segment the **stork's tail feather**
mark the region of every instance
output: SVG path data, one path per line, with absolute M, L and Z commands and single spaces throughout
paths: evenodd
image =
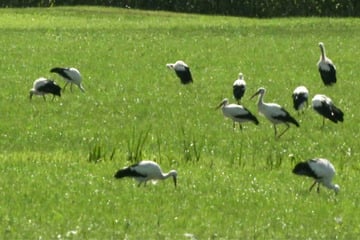
M 299 110 L 301 105 L 303 102 L 303 100 L 301 99 L 298 98 L 300 97 L 296 97 L 293 101 L 293 106 L 296 111 L 298 111 Z
M 126 168 L 119 170 L 115 173 L 114 177 L 116 178 L 120 178 L 132 176 L 134 175 L 132 170 L 129 168 Z
M 51 69 L 50 72 L 52 72 L 59 73 L 63 71 L 63 68 L 57 67 L 55 67 Z
M 253 115 L 249 116 L 251 117 L 251 121 L 253 121 L 257 126 L 259 123 L 259 122 L 257 118 Z
M 298 122 L 291 116 L 289 114 L 289 122 L 292 123 L 298 127 L 300 126 Z
M 293 106 L 295 110 L 299 110 L 299 107 L 301 103 L 298 96 L 294 94 L 292 95 L 293 99 Z
M 343 119 L 344 114 L 340 109 L 335 106 L 333 106 L 333 114 L 335 119 L 342 122 L 344 121 L 344 117 Z
M 292 171 L 294 174 L 298 175 L 302 175 L 310 177 L 317 178 L 317 177 L 313 170 L 312 170 L 307 162 L 299 162 L 294 168 Z

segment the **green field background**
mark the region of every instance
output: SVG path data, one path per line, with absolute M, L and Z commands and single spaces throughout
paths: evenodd
M 360 35 L 360 20 L 353 18 L 293 18 L 255 19 L 90 7 L 66 7 L 45 9 L 0 9 L 0 99 L 1 114 L 0 135 L 0 236 L 4 239 L 250 239 L 357 239 L 360 233 L 360 220 L 357 209 L 360 201 L 357 183 L 359 171 L 359 117 L 357 108 L 360 70 L 358 66 Z M 132 179 L 116 181 L 113 176 L 117 170 L 140 159 L 149 159 L 159 162 L 165 171 L 176 168 L 179 177 L 177 189 L 168 181 L 138 188 Z M 323 157 L 331 160 L 338 172 L 334 180 L 342 188 L 338 195 L 323 187 L 320 193 L 308 192 L 312 180 L 292 175 L 291 170 L 296 163 L 315 157 Z M 345 122 L 336 124 L 327 121 L 322 129 L 322 118 L 309 107 L 303 114 L 296 113 L 292 106 L 291 93 L 298 85 L 305 85 L 310 91 L 310 98 L 319 93 L 328 95 L 345 113 Z M 54 79 L 63 87 L 64 81 L 49 70 L 56 66 L 78 68 L 82 74 L 85 93 L 74 87 L 72 93 L 67 86 L 61 98 L 43 100 L 41 96 L 29 100 L 29 91 L 35 78 L 44 77 Z M 248 88 L 242 103 L 258 117 L 260 124 L 245 123 L 243 129 L 233 129 L 232 122 L 215 108 L 225 96 L 233 103 L 232 84 L 240 72 L 244 73 Z M 300 123 L 300 128 L 292 127 L 279 140 L 275 139 L 271 123 L 257 113 L 256 100 L 249 97 L 260 87 L 266 87 L 265 101 L 278 103 L 288 110 Z M 337 67 L 338 81 L 334 87 L 324 87 L 316 66 L 320 53 L 318 45 L 320 41 L 324 42 L 328 55 Z M 183 59 L 190 66 L 194 80 L 193 84 L 184 86 L 165 65 Z

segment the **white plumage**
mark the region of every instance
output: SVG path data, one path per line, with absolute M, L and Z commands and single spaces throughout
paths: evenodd
M 175 170 L 171 170 L 171 171 L 167 173 L 163 173 L 161 167 L 155 162 L 148 160 L 143 160 L 143 161 L 125 168 L 118 170 L 114 176 L 116 178 L 131 177 L 138 181 L 139 182 L 138 186 L 140 186 L 143 182 L 146 186 L 146 182 L 150 180 L 161 180 L 166 179 L 170 177 L 173 177 L 175 188 L 177 184 L 177 171 Z
M 238 104 L 240 103 L 242 97 L 243 97 L 246 90 L 246 83 L 245 81 L 242 73 L 239 73 L 239 75 L 238 79 L 235 80 L 233 84 L 233 95 Z
M 233 120 L 233 125 L 235 129 L 235 122 L 238 122 L 241 129 L 242 129 L 242 127 L 241 123 L 247 122 L 250 121 L 258 125 L 259 123 L 257 119 L 248 109 L 241 105 L 235 104 L 229 104 L 229 101 L 226 97 L 217 107 L 217 109 L 221 107 L 224 116 Z
M 174 70 L 176 74 L 179 78 L 180 79 L 182 84 L 188 84 L 193 82 L 192 74 L 191 73 L 190 69 L 187 64 L 184 61 L 180 60 L 174 63 L 170 63 L 166 64 L 167 67 Z
M 336 75 L 336 68 L 331 59 L 329 59 L 326 55 L 324 44 L 321 42 L 320 41 L 319 45 L 321 52 L 320 59 L 317 64 L 320 75 L 323 82 L 326 86 L 330 86 L 336 83 L 337 80 Z
M 273 124 L 275 133 L 275 137 L 279 138 L 288 130 L 290 126 L 289 123 L 291 123 L 299 127 L 298 123 L 284 108 L 279 105 L 275 103 L 265 103 L 263 100 L 265 93 L 266 89 L 261 87 L 258 90 L 251 98 L 251 99 L 260 94 L 258 102 L 258 111 L 263 115 Z M 285 124 L 286 128 L 281 134 L 277 135 L 277 131 L 276 126 L 278 124 Z
M 48 94 L 53 94 L 53 100 L 55 96 L 61 96 L 61 87 L 57 85 L 55 81 L 49 79 L 43 78 L 45 77 L 40 77 L 33 82 L 33 86 L 31 90 L 30 88 L 30 100 L 31 100 L 33 95 L 36 95 L 43 96 L 44 100 L 46 100 L 45 95 Z
M 55 67 L 50 70 L 50 72 L 53 72 L 59 74 L 66 82 L 63 89 L 64 91 L 66 87 L 70 82 L 70 89 L 72 92 L 72 86 L 73 84 L 77 85 L 82 92 L 85 92 L 85 90 L 82 84 L 82 77 L 78 69 L 74 68 L 69 68 Z
M 329 160 L 322 158 L 314 158 L 316 159 L 311 159 L 304 162 L 297 163 L 292 172 L 295 174 L 307 176 L 312 178 L 316 180 L 315 181 L 311 186 L 309 190 L 310 190 L 310 192 L 317 182 L 318 183 L 317 190 L 318 193 L 320 191 L 319 186 L 321 184 L 326 187 L 333 190 L 337 193 L 340 189 L 339 185 L 331 183 L 335 174 L 335 169 L 333 165 L 331 164 Z
M 330 120 L 335 123 L 344 121 L 344 114 L 341 109 L 335 106 L 331 99 L 325 95 L 321 94 L 317 94 L 313 97 L 312 102 L 312 106 L 315 111 L 322 116 L 323 116 L 323 127 L 325 123 L 325 118 L 329 119 Z
M 297 111 L 299 111 L 305 108 L 305 106 L 308 106 L 308 101 L 309 93 L 308 89 L 304 86 L 300 86 L 294 89 L 292 96 L 294 109 Z

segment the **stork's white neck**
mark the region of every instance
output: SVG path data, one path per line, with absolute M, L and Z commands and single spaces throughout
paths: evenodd
M 259 106 L 263 105 L 264 101 L 263 103 L 264 94 L 266 94 L 264 92 L 260 92 L 258 100 L 258 106 Z
M 164 179 L 168 178 L 172 176 L 176 176 L 175 177 L 177 176 L 177 172 L 174 170 L 169 171 L 171 172 L 166 173 L 162 173 L 162 174 L 161 178 Z
M 324 182 L 323 184 L 328 188 L 333 190 L 337 193 L 340 189 L 339 185 L 328 182 Z
M 324 46 L 321 45 L 320 47 L 321 51 L 321 59 L 324 60 L 325 60 L 326 56 L 325 50 Z

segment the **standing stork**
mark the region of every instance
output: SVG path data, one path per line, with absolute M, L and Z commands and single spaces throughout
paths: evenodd
M 297 111 L 303 110 L 302 109 L 306 106 L 304 105 L 308 106 L 308 101 L 309 93 L 308 89 L 304 86 L 300 86 L 294 89 L 292 96 L 294 109 Z
M 190 69 L 186 63 L 180 60 L 173 63 L 166 64 L 167 67 L 174 70 L 176 74 L 179 78 L 180 79 L 182 84 L 188 84 L 193 82 L 193 79 L 191 74 Z
M 238 104 L 240 104 L 240 101 L 244 94 L 246 89 L 246 83 L 245 81 L 242 73 L 239 73 L 239 77 L 238 79 L 234 81 L 233 86 L 233 95 Z
M 275 137 L 279 138 L 288 130 L 290 126 L 289 123 L 291 123 L 299 127 L 299 123 L 282 107 L 279 105 L 275 103 L 264 103 L 263 100 L 265 93 L 266 89 L 262 87 L 258 89 L 258 90 L 251 98 L 251 99 L 260 94 L 259 99 L 257 104 L 258 106 L 258 111 L 263 115 L 273 124 L 275 133 Z M 276 126 L 278 124 L 284 124 L 287 126 L 286 128 L 281 134 L 277 135 L 277 131 Z
M 61 87 L 58 85 L 57 85 L 55 81 L 49 79 L 43 78 L 45 77 L 41 77 L 37 79 L 36 79 L 33 84 L 33 88 L 31 89 L 30 90 L 30 100 L 31 100 L 33 95 L 36 95 L 43 96 L 43 99 L 46 100 L 45 95 L 48 94 L 52 94 L 54 100 L 55 96 L 57 96 L 61 97 Z
M 312 106 L 315 111 L 322 116 L 323 116 L 323 127 L 325 123 L 325 118 L 329 119 L 330 120 L 335 123 L 339 122 L 337 121 L 343 122 L 344 120 L 344 114 L 339 108 L 335 106 L 330 98 L 325 95 L 321 94 L 318 94 L 313 97 L 312 102 Z
M 309 190 L 310 192 L 317 182 L 318 186 L 317 187 L 317 191 L 319 194 L 320 188 L 320 184 L 324 185 L 326 187 L 335 191 L 335 193 L 338 193 L 340 189 L 339 185 L 331 183 L 335 174 L 335 169 L 333 165 L 331 164 L 329 160 L 322 158 L 314 158 L 316 159 L 312 159 L 296 164 L 296 165 L 292 171 L 293 173 L 297 175 L 301 175 L 313 178 L 315 180 L 313 184 L 311 186 Z
M 240 129 L 242 129 L 242 127 L 241 123 L 250 121 L 258 125 L 259 123 L 257 119 L 248 109 L 241 105 L 235 104 L 229 104 L 229 100 L 226 98 L 215 108 L 217 109 L 221 107 L 224 116 L 233 120 L 233 126 L 235 129 L 235 122 L 239 122 Z
M 148 160 L 144 160 L 137 163 L 135 164 L 125 168 L 118 170 L 114 176 L 116 178 L 131 177 L 138 181 L 139 182 L 138 186 L 140 186 L 143 182 L 145 187 L 147 181 L 152 180 L 161 180 L 166 179 L 170 177 L 173 177 L 175 188 L 177 184 L 177 171 L 175 170 L 171 170 L 171 171 L 167 173 L 163 173 L 161 167 L 155 162 Z
M 319 45 L 321 52 L 320 59 L 317 64 L 323 83 L 327 86 L 330 86 L 336 83 L 337 80 L 336 75 L 336 68 L 331 59 L 327 58 L 324 45 L 321 41 L 319 44 Z
M 56 73 L 60 75 L 66 82 L 66 83 L 64 86 L 63 91 L 64 91 L 66 87 L 70 82 L 70 89 L 72 92 L 72 86 L 73 84 L 77 85 L 82 92 L 85 92 L 85 90 L 83 86 L 82 85 L 82 77 L 78 69 L 74 68 L 69 68 L 55 67 L 50 70 L 50 72 Z

